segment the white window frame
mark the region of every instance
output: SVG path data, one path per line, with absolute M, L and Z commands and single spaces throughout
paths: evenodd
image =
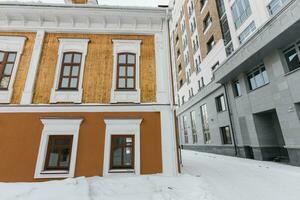
M 140 103 L 140 52 L 141 40 L 112 40 L 113 42 L 113 74 L 111 94 L 111 103 L 117 103 L 121 102 L 122 103 L 126 102 L 135 103 Z M 116 86 L 117 78 L 117 69 L 118 65 L 117 61 L 118 59 L 117 57 L 119 53 L 131 53 L 136 54 L 136 63 L 135 86 L 135 90 L 129 91 L 123 91 L 117 90 Z
M 85 63 L 87 52 L 88 47 L 89 39 L 68 39 L 60 38 L 62 39 L 58 39 L 59 43 L 58 58 L 56 67 L 55 78 L 54 84 L 51 91 L 50 102 L 51 103 L 67 102 L 70 103 L 81 103 L 82 101 L 83 87 L 82 89 Z M 75 52 L 82 53 L 79 80 L 78 86 L 78 90 L 74 91 L 58 90 L 59 84 L 60 76 L 62 65 L 63 55 L 67 52 Z
M 106 125 L 105 141 L 104 150 L 103 174 L 103 176 L 107 176 L 112 174 L 112 173 L 117 171 L 120 172 L 126 172 L 133 173 L 136 175 L 140 175 L 140 125 L 142 121 L 142 119 L 105 119 L 104 121 Z M 110 170 L 111 138 L 112 135 L 133 135 L 135 144 L 134 145 L 134 170 Z
M 74 177 L 75 171 L 77 152 L 79 133 L 80 125 L 83 120 L 82 118 L 70 119 L 63 119 L 50 118 L 46 119 L 41 119 L 44 126 L 41 137 L 38 155 L 34 177 L 35 179 L 42 178 L 67 178 Z M 51 135 L 72 135 L 73 137 L 71 154 L 69 170 L 68 171 L 64 170 L 44 170 L 49 139 Z
M 12 73 L 8 87 L 8 89 L 6 90 L 0 90 L 0 103 L 10 103 L 13 92 L 13 87 L 18 69 L 21 55 L 22 55 L 24 49 L 24 45 L 26 40 L 26 37 L 6 36 L 0 36 L 0 49 L 1 51 L 10 52 L 15 52 L 17 53 Z

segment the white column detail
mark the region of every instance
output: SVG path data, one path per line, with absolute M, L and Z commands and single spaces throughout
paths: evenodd
M 169 55 L 167 53 L 167 46 L 168 44 L 165 39 L 167 38 L 168 39 L 163 32 L 161 32 L 155 34 L 155 42 L 156 72 L 156 97 L 157 103 L 163 104 L 167 104 L 169 103 L 168 92 L 168 82 L 167 71 Z
M 174 112 L 170 109 L 171 110 L 165 110 L 160 112 L 161 116 L 160 115 L 161 121 L 161 132 L 162 152 L 162 156 L 163 174 L 169 176 L 174 176 L 178 174 L 177 163 L 177 151 L 176 147 L 175 128 L 175 121 L 173 113 Z
M 41 55 L 42 51 L 43 43 L 45 34 L 45 30 L 41 30 L 36 33 L 36 35 L 35 42 L 33 50 L 30 64 L 28 72 L 22 97 L 21 102 L 22 105 L 31 104 L 32 102 L 32 98 L 33 96 L 35 83 L 39 65 Z

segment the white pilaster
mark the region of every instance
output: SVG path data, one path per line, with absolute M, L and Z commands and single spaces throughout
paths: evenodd
M 177 150 L 176 146 L 175 127 L 175 121 L 173 112 L 170 108 L 170 110 L 160 111 L 161 117 L 161 136 L 162 146 L 163 174 L 168 176 L 172 176 L 177 175 L 178 171 L 177 162 Z
M 168 62 L 169 58 L 167 45 L 168 45 L 167 41 L 166 40 L 168 35 L 167 34 L 167 29 L 166 31 L 164 27 L 164 31 L 155 34 L 155 41 L 156 71 L 156 91 L 157 103 L 164 104 L 168 104 L 169 102 L 169 98 L 168 87 L 169 83 L 168 76 L 168 66 L 169 68 Z
M 34 46 L 33 50 L 30 64 L 27 76 L 23 93 L 21 101 L 21 104 L 31 104 L 34 91 L 34 87 L 39 64 L 42 50 L 45 33 L 43 30 L 36 32 L 36 37 Z

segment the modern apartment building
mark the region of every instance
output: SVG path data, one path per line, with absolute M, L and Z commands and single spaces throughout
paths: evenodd
M 22 3 L 0 4 L 0 152 L 1 156 L 0 169 L 0 181 L 32 181 L 83 176 L 107 176 L 114 173 L 149 174 L 161 173 L 172 176 L 178 172 L 174 109 L 172 96 L 170 57 L 168 29 L 169 8 L 124 7 L 95 5 L 93 1 L 76 0 L 63 4 L 28 4 Z
M 299 154 L 300 137 L 299 106 L 298 92 L 300 88 L 296 83 L 300 78 L 297 71 L 299 67 L 299 16 L 296 10 L 299 9 L 299 1 L 294 0 L 230 0 L 205 0 L 195 1 L 187 0 L 183 2 L 172 1 L 173 11 L 170 34 L 173 42 L 174 66 L 173 74 L 177 79 L 177 102 L 179 106 L 177 113 L 182 147 L 188 149 L 194 149 L 200 151 L 245 157 L 263 160 L 271 160 L 286 161 L 296 165 L 300 165 Z M 195 59 L 195 53 L 186 58 L 185 51 L 185 41 L 193 47 L 193 36 L 185 40 L 186 29 L 193 26 L 197 27 L 199 40 L 200 62 Z M 193 62 L 195 67 L 199 63 L 199 70 L 189 70 Z M 194 15 L 200 17 L 195 17 L 195 25 L 192 25 Z M 277 23 L 282 23 L 282 27 L 275 27 Z

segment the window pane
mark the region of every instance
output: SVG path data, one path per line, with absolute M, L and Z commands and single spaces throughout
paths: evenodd
M 123 151 L 124 157 L 124 165 L 129 166 L 133 165 L 132 164 L 132 159 L 131 161 L 132 157 L 132 149 L 131 147 L 128 147 L 124 148 L 124 153 Z
M 122 66 L 120 66 L 119 69 L 119 76 L 126 76 L 126 67 Z
M 10 77 L 3 77 L 0 84 L 0 88 L 8 88 L 8 84 L 9 84 Z
M 126 63 L 131 64 L 135 64 L 135 56 L 130 54 L 128 54 L 128 62 Z
M 14 62 L 16 57 L 16 53 L 9 53 L 7 61 L 10 62 Z
M 56 167 L 58 162 L 59 155 L 57 151 L 56 153 L 54 148 L 53 152 L 51 152 L 49 158 L 48 167 Z
M 78 80 L 77 78 L 71 78 L 71 82 L 70 87 L 73 88 L 77 88 L 77 84 Z
M 68 53 L 70 54 L 64 54 L 64 63 L 71 63 L 72 58 L 72 54 Z
M 261 72 L 257 71 L 254 73 L 255 78 L 256 86 L 259 87 L 263 85 L 264 85 L 264 81 L 262 76 L 263 75 L 259 73 Z
M 63 76 L 69 76 L 70 74 L 70 70 L 71 66 L 66 66 L 64 67 Z
M 128 78 L 127 81 L 127 88 L 134 88 L 134 79 L 130 78 Z
M 79 67 L 77 66 L 73 66 L 72 69 L 72 76 L 78 76 L 79 72 Z
M 134 67 L 127 67 L 127 76 L 129 77 L 133 77 L 134 75 Z
M 114 150 L 113 153 L 113 159 L 112 157 L 113 162 L 113 166 L 122 166 L 122 148 L 118 148 Z
M 4 75 L 11 75 L 13 67 L 13 64 L 6 64 L 4 72 Z
M 66 148 L 62 150 L 59 162 L 59 166 L 62 167 L 68 167 L 69 163 L 70 151 L 68 148 Z
M 127 63 L 126 62 L 126 55 L 125 54 L 121 54 L 120 56 L 119 54 L 119 58 L 118 63 L 123 64 Z
M 125 79 L 123 78 L 119 78 L 119 80 L 118 87 L 121 88 L 125 88 Z
M 81 54 L 74 54 L 74 58 L 73 63 L 80 63 L 81 61 Z
M 269 82 L 269 81 L 267 73 L 265 69 L 265 67 L 262 73 L 263 78 L 264 80 L 264 84 L 270 83 Z
M 297 54 L 296 50 L 295 48 L 285 53 L 285 59 L 286 59 L 289 70 L 290 71 L 294 70 L 300 67 L 300 63 L 299 58 Z
M 250 79 L 250 86 L 251 90 L 256 89 L 256 85 L 254 77 L 251 75 L 249 81 Z
M 4 53 L 2 52 L 0 52 L 0 62 L 2 62 L 4 58 Z
M 68 86 L 69 78 L 63 78 L 62 80 L 61 87 L 63 88 L 67 88 Z

